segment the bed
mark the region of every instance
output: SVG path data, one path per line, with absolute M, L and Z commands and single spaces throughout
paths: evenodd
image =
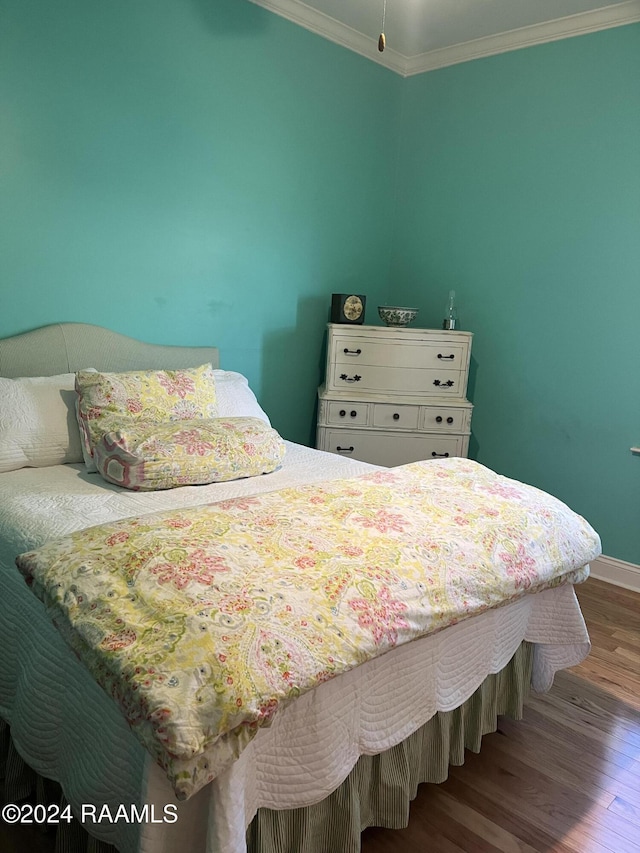
M 566 582 L 525 595 L 397 647 L 313 688 L 279 710 L 268 727 L 261 727 L 237 758 L 181 801 L 164 773 L 133 733 L 120 710 L 74 654 L 16 568 L 15 556 L 85 528 L 156 513 L 269 495 L 282 490 L 372 476 L 376 467 L 286 442 L 286 456 L 278 469 L 264 476 L 147 492 L 133 491 L 105 481 L 79 461 L 23 467 L 0 474 L 0 566 L 3 594 L 0 606 L 0 712 L 9 760 L 4 796 L 9 800 L 28 795 L 22 762 L 40 777 L 58 782 L 77 819 L 84 803 L 108 810 L 104 821 L 87 811 L 84 826 L 90 837 L 123 853 L 162 853 L 177 849 L 203 853 L 358 851 L 361 830 L 369 825 L 406 826 L 409 803 L 421 781 L 443 781 L 450 763 L 462 763 L 465 748 L 479 750 L 482 734 L 495 730 L 499 713 L 519 717 L 529 684 L 539 691 L 550 688 L 555 671 L 578 663 L 589 652 L 589 640 L 572 584 L 587 577 L 588 566 L 567 569 Z M 213 348 L 153 346 L 86 324 L 57 324 L 0 341 L 0 377 L 45 377 L 92 369 L 99 371 L 192 368 L 208 362 L 217 369 L 219 353 Z M 247 386 L 234 381 L 225 402 L 227 416 L 235 415 L 239 388 L 242 414 L 254 415 L 262 410 Z M 145 820 L 112 820 L 121 805 L 147 806 Z M 590 560 L 597 556 L 599 542 L 594 532 Z

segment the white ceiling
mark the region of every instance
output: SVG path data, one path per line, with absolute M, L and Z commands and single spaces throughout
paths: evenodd
M 608 2 L 604 0 L 386 0 L 386 50 L 379 54 L 377 43 L 381 29 L 384 0 L 250 0 L 320 35 L 359 53 L 405 76 L 514 49 L 640 21 L 640 0 Z

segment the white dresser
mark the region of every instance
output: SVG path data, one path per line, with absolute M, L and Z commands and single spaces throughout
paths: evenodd
M 468 332 L 407 328 L 329 324 L 325 383 L 320 387 L 316 445 L 318 449 L 385 466 L 394 466 L 424 459 L 467 455 L 471 421 L 472 406 L 466 397 L 472 334 Z

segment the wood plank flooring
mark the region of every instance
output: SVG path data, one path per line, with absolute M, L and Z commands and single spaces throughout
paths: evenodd
M 467 753 L 464 766 L 451 769 L 449 779 L 440 785 L 422 785 L 412 807 L 409 827 L 403 830 L 368 829 L 363 835 L 362 853 L 640 853 L 640 595 L 591 579 L 577 589 L 592 641 L 592 652 L 583 664 L 557 675 L 551 692 L 529 697 L 522 722 L 501 718 L 499 732 L 484 737 L 481 754 Z M 11 828 L 0 822 L 0 853 L 53 853 L 51 839 L 26 828 Z
M 522 853 L 640 853 L 640 595 L 591 578 L 577 590 L 592 642 L 591 654 L 581 665 L 557 674 L 549 694 L 532 694 L 527 701 L 523 720 L 517 722 L 501 717 L 499 731 L 484 737 L 480 754 L 466 753 L 464 766 L 451 768 L 449 779 L 440 785 L 422 785 L 412 806 L 409 826 L 403 830 L 368 829 L 363 835 L 362 853 Z

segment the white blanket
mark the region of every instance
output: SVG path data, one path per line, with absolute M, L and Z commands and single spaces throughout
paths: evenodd
M 268 729 L 263 729 L 233 766 L 187 802 L 179 804 L 176 824 L 101 823 L 90 831 L 126 853 L 163 853 L 183 848 L 191 853 L 240 853 L 244 848 L 245 829 L 259 807 L 292 808 L 320 801 L 346 778 L 360 754 L 375 754 L 401 741 L 439 710 L 450 710 L 465 701 L 489 673 L 501 670 L 524 638 L 535 643 L 533 687 L 542 691 L 550 686 L 556 670 L 579 662 L 588 652 L 588 637 L 572 587 L 566 586 L 529 596 L 511 605 L 484 614 L 396 650 L 323 685 L 285 709 Z M 11 724 L 14 741 L 27 762 L 41 774 L 59 780 L 72 804 L 108 804 L 114 813 L 119 803 L 155 803 L 157 815 L 175 797 L 162 771 L 150 762 L 115 706 L 72 655 L 13 565 L 14 555 L 82 527 L 152 511 L 209 502 L 298 484 L 362 473 L 372 466 L 289 444 L 286 462 L 280 471 L 259 478 L 145 494 L 126 492 L 85 473 L 82 465 L 22 470 L 0 475 L 0 571 L 3 593 L 0 609 L 0 714 Z

